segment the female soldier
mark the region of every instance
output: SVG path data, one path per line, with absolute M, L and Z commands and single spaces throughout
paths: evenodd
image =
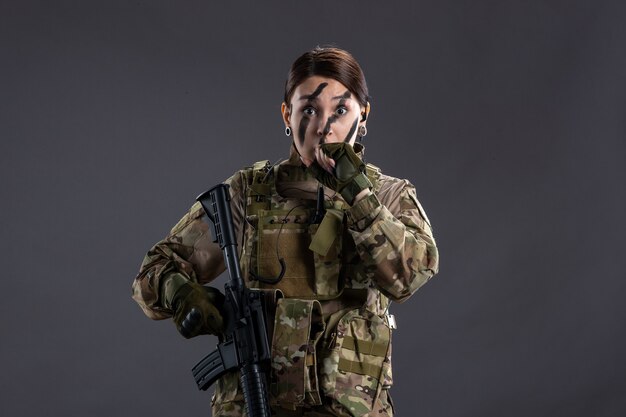
M 277 300 L 272 341 L 272 373 L 269 383 L 271 405 L 276 415 L 393 416 L 393 409 L 388 391 L 392 384 L 391 359 L 391 329 L 396 328 L 388 309 L 391 301 L 403 302 L 438 271 L 438 254 L 429 221 L 416 197 L 415 189 L 408 181 L 384 175 L 376 166 L 363 163 L 360 139 L 367 134 L 366 123 L 370 108 L 367 86 L 360 66 L 348 52 L 337 48 L 316 48 L 297 58 L 288 74 L 282 111 L 286 136 L 293 138 L 289 160 L 273 166 L 264 160 L 237 172 L 225 182 L 230 185 L 231 205 L 239 246 L 242 272 L 248 287 L 282 291 L 282 297 Z M 148 316 L 154 319 L 172 318 L 184 337 L 219 333 L 223 322 L 220 310 L 223 297 L 219 290 L 204 286 L 225 270 L 221 249 L 211 241 L 201 206 L 197 202 L 169 233 L 148 252 L 133 285 L 133 297 Z M 212 404 L 213 416 L 239 416 L 246 415 L 236 373 L 230 373 L 218 381 Z M 180 325 L 193 307 L 202 313 L 192 329 Z

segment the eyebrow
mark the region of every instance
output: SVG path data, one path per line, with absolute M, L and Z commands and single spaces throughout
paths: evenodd
M 349 90 L 348 89 L 345 93 L 340 96 L 336 96 L 332 97 L 333 100 L 340 99 L 346 100 L 347 99 L 351 97 L 351 94 Z

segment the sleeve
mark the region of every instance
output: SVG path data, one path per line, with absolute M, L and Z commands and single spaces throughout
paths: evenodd
M 212 241 L 208 225 L 203 218 L 205 213 L 200 203 L 196 202 L 175 226 L 171 230 L 167 236 L 152 247 L 145 256 L 132 286 L 132 297 L 148 317 L 157 320 L 171 317 L 173 313 L 161 295 L 172 282 L 182 280 L 189 280 L 203 284 L 210 282 L 222 273 L 225 269 L 222 252 L 218 245 Z M 239 242 L 242 231 L 243 215 L 244 209 L 241 189 L 242 175 L 236 174 L 224 182 L 230 186 L 231 205 L 236 232 Z
M 371 193 L 353 206 L 347 211 L 348 229 L 354 240 L 358 252 L 368 274 L 382 293 L 394 301 L 403 302 L 434 275 L 438 272 L 439 264 L 438 252 L 429 221 L 416 196 L 415 187 L 405 180 L 396 180 L 385 187 L 377 194 Z

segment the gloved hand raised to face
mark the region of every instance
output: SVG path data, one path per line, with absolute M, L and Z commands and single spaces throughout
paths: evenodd
M 340 193 L 344 199 L 348 204 L 352 205 L 356 196 L 364 189 L 371 189 L 372 185 L 365 173 L 365 164 L 357 155 L 350 144 L 346 143 L 328 143 L 320 145 L 320 151 L 335 161 L 332 173 L 325 170 L 316 160 L 307 168 L 321 184 Z
M 184 283 L 173 284 L 169 289 L 172 295 L 170 304 L 174 314 L 173 319 L 179 332 L 186 338 L 190 338 L 202 334 L 210 334 L 217 335 L 223 331 L 223 317 L 221 311 L 223 308 L 225 296 L 215 288 L 203 286 L 195 282 L 186 280 Z

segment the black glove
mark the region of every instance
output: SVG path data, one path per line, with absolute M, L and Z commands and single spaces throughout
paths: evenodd
M 328 143 L 320 145 L 320 148 L 323 152 L 335 161 L 334 173 L 330 173 L 325 170 L 315 161 L 307 168 L 321 184 L 340 193 L 344 199 L 348 204 L 352 205 L 356 196 L 364 189 L 371 189 L 372 185 L 365 173 L 365 165 L 361 159 L 355 153 L 352 146 L 346 143 Z
M 223 319 L 221 311 L 223 308 L 225 296 L 218 290 L 211 287 L 206 287 L 192 281 L 188 281 L 176 289 L 171 304 L 174 311 L 173 319 L 179 332 L 186 338 L 190 338 L 202 334 L 212 334 L 217 335 L 221 333 L 223 329 Z

